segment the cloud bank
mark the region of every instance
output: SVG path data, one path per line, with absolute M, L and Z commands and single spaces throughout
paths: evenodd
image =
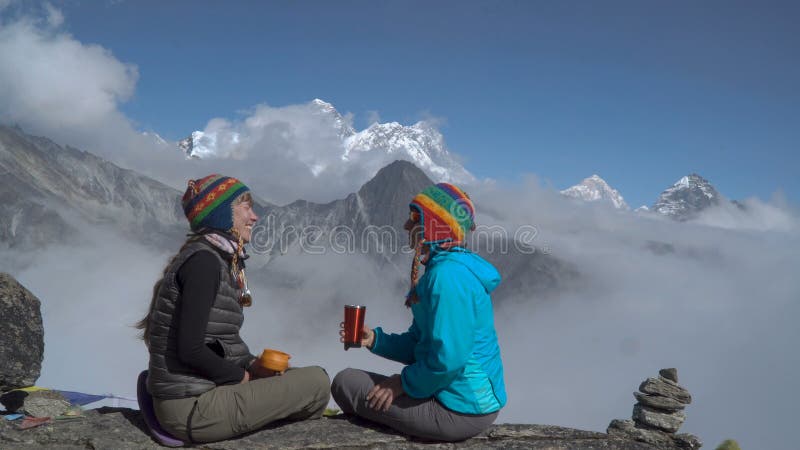
M 358 151 L 344 159 L 343 139 L 354 132 L 352 114 L 339 115 L 331 106 L 314 101 L 308 103 L 278 107 L 262 103 L 242 111 L 237 119 L 211 118 L 202 128 L 207 140 L 213 140 L 217 151 L 205 159 L 187 160 L 175 142 L 163 141 L 151 129 L 146 133 L 136 129 L 135 122 L 120 111 L 120 106 L 133 96 L 139 76 L 137 65 L 121 61 L 109 50 L 99 45 L 80 42 L 66 31 L 63 14 L 47 2 L 42 7 L 21 13 L 0 15 L 0 122 L 18 124 L 28 132 L 92 152 L 123 167 L 132 169 L 182 190 L 188 179 L 201 177 L 210 173 L 223 173 L 242 179 L 264 200 L 277 204 L 285 204 L 298 199 L 324 202 L 343 197 L 356 190 L 382 167 L 396 159 L 409 159 L 408 155 L 383 151 Z M 442 119 L 428 117 L 426 124 L 438 137 L 437 125 Z M 369 111 L 368 119 L 379 120 L 377 112 Z M 444 159 L 457 163 L 458 157 L 452 154 Z
M 730 436 L 746 447 L 790 448 L 791 415 L 797 396 L 786 394 L 791 375 L 800 369 L 800 360 L 793 349 L 800 335 L 793 323 L 800 310 L 800 283 L 794 274 L 800 261 L 800 215 L 779 201 L 768 203 L 748 199 L 745 210 L 712 210 L 694 222 L 678 223 L 656 216 L 643 216 L 590 204 L 577 206 L 559 199 L 555 192 L 539 189 L 535 180 L 523 188 L 510 191 L 498 188 L 472 191 L 477 207 L 491 205 L 491 214 L 506 225 L 529 223 L 538 227 L 537 246 L 576 265 L 584 280 L 577 290 L 564 290 L 551 299 L 521 298 L 498 305 L 496 320 L 504 352 L 510 400 L 500 420 L 556 424 L 603 431 L 612 418 L 629 419 L 639 382 L 665 367 L 678 367 L 681 383 L 689 389 L 694 399 L 682 430 L 696 434 L 711 448 Z M 730 213 L 723 225 L 708 226 L 714 217 Z

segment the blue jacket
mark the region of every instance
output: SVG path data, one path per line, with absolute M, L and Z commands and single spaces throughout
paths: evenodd
M 448 409 L 465 414 L 487 414 L 501 409 L 506 403 L 503 369 L 494 323 L 490 294 L 500 282 L 500 275 L 492 265 L 477 255 L 465 249 L 458 248 L 451 251 L 439 251 L 434 247 L 425 271 L 416 288 L 419 302 L 412 305 L 413 321 L 407 332 L 400 334 L 388 334 L 376 327 L 372 352 L 384 357 L 407 365 L 401 372 L 402 383 L 406 394 L 414 398 L 428 398 L 433 396 Z

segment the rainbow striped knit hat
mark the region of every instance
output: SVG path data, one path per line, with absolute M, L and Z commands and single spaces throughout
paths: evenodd
M 183 209 L 193 231 L 199 231 L 207 228 L 228 231 L 233 227 L 233 212 L 232 207 L 234 200 L 244 193 L 249 192 L 249 188 L 237 179 L 216 174 L 212 174 L 201 179 L 195 180 L 189 180 L 187 189 L 182 198 Z
M 474 205 L 467 194 L 452 184 L 446 183 L 439 183 L 425 189 L 413 198 L 410 204 L 410 208 L 420 213 L 423 226 L 423 239 L 426 244 L 435 244 L 447 242 L 464 243 L 466 232 L 474 229 Z

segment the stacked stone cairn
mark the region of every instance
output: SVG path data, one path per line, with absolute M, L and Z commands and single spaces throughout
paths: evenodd
M 612 420 L 607 430 L 608 434 L 621 436 L 650 444 L 660 448 L 674 448 L 697 449 L 702 446 L 702 442 L 695 436 L 686 433 L 676 434 L 686 417 L 683 411 L 687 405 L 691 403 L 691 396 L 687 390 L 678 384 L 677 370 L 673 368 L 659 370 L 658 378 L 648 378 L 639 387 L 639 392 L 632 393 L 637 401 L 633 409 L 632 420 Z

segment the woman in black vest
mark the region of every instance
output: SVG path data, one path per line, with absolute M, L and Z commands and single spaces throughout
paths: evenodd
M 329 401 L 329 377 L 321 367 L 292 368 L 283 373 L 275 373 L 261 367 L 239 335 L 243 319 L 243 307 L 250 306 L 251 299 L 245 276 L 245 243 L 250 241 L 253 226 L 258 218 L 252 208 L 253 204 L 249 189 L 237 179 L 214 174 L 198 180 L 191 180 L 181 202 L 193 233 L 165 269 L 162 279 L 156 283 L 148 315 L 138 324 L 150 354 L 147 388 L 153 399 L 155 414 L 161 426 L 179 439 L 190 442 L 209 442 L 222 440 L 257 429 L 275 420 L 319 418 Z

